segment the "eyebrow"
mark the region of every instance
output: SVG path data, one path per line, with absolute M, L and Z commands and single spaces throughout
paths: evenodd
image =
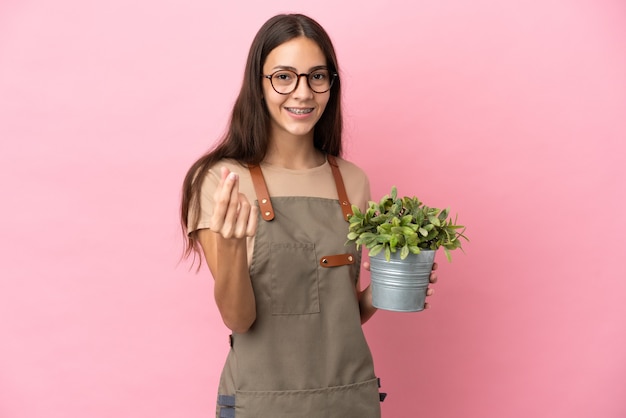
M 289 70 L 298 73 L 297 69 L 295 67 L 278 65 L 280 66 L 275 66 L 272 70 L 272 71 L 283 70 Z M 320 66 L 315 66 L 310 68 L 309 71 L 310 72 L 321 69 L 328 69 L 328 65 L 318 65 Z

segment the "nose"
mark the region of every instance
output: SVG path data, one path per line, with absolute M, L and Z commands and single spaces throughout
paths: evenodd
M 298 79 L 295 90 L 292 93 L 295 98 L 301 98 L 310 97 L 314 94 L 308 83 L 308 74 L 299 74 Z M 301 80 L 303 76 L 305 80 Z

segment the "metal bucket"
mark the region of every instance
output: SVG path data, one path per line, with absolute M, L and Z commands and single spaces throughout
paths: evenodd
M 380 309 L 399 312 L 415 312 L 423 310 L 425 299 L 436 251 L 432 250 L 423 250 L 418 254 L 409 254 L 404 260 L 400 260 L 400 252 L 392 253 L 389 261 L 385 260 L 384 251 L 370 258 L 370 265 L 373 306 Z

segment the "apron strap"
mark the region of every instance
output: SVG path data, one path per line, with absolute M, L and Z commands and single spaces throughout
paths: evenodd
M 337 164 L 336 158 L 332 155 L 328 155 L 327 158 L 331 168 L 332 172 L 336 185 L 339 198 L 339 202 L 346 221 L 348 221 L 353 214 L 352 208 L 348 198 L 341 174 Z
M 259 165 L 249 165 L 249 169 L 256 194 L 262 218 L 266 221 L 270 221 L 274 219 L 274 212 L 262 171 Z M 340 205 L 346 222 L 353 214 L 352 208 L 348 198 L 342 176 L 335 157 L 331 155 L 327 155 L 328 160 L 336 186 Z
M 262 218 L 266 221 L 270 221 L 274 219 L 274 212 L 262 171 L 259 165 L 251 165 L 248 167 L 251 174 L 251 177 L 256 194 Z

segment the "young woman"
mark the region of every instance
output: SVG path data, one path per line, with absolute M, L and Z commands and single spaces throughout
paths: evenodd
M 215 281 L 215 299 L 225 325 L 232 330 L 229 353 L 220 380 L 216 417 L 236 417 L 376 418 L 380 416 L 378 384 L 370 352 L 360 326 L 374 314 L 369 287 L 362 291 L 359 286 L 360 254 L 354 247 L 345 245 L 352 203 L 364 209 L 370 197 L 368 178 L 361 169 L 340 157 L 342 148 L 341 84 L 336 56 L 328 35 L 318 23 L 304 15 L 279 15 L 268 20 L 257 33 L 248 55 L 243 84 L 233 110 L 229 129 L 220 143 L 191 167 L 184 181 L 181 220 L 188 242 L 186 254 L 203 253 Z

